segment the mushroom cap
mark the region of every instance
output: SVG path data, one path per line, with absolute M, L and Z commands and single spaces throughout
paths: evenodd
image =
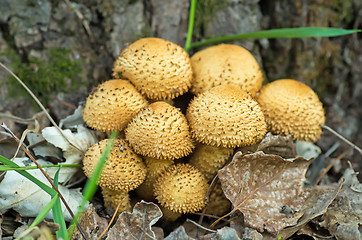
M 154 186 L 154 193 L 160 205 L 174 212 L 183 213 L 192 213 L 201 210 L 206 204 L 206 195 L 208 188 L 207 181 L 200 171 L 190 164 L 177 164 L 169 167 L 156 179 Z
M 262 108 L 270 131 L 275 134 L 283 135 L 287 135 L 291 134 L 295 140 L 310 141 L 317 141 L 322 133 L 321 125 L 325 124 L 325 115 L 322 103 L 320 101 L 316 93 L 307 85 L 296 80 L 290 79 L 281 79 L 272 82 L 262 87 L 258 96 L 257 100 Z
M 118 215 L 124 211 L 131 211 L 132 207 L 131 206 L 129 194 L 127 191 L 121 191 L 113 190 L 106 188 L 102 188 L 102 193 L 104 200 L 104 204 L 107 210 L 108 209 L 112 208 L 114 210 L 116 209 L 120 201 L 120 206 L 117 212 Z
M 250 52 L 241 46 L 229 44 L 221 44 L 207 48 L 196 53 L 191 58 L 194 79 L 192 83 L 191 92 L 197 95 L 206 91 L 216 86 L 227 83 L 234 83 L 240 86 L 245 91 L 254 97 L 261 87 L 263 80 L 263 75 L 258 63 Z
M 135 88 L 131 83 L 125 80 L 117 79 L 113 80 L 110 80 L 98 85 L 97 89 L 87 97 L 82 115 L 84 120 L 88 126 L 97 130 L 105 132 L 110 132 L 116 129 L 121 131 L 126 127 L 128 123 L 139 111 L 141 109 L 148 105 L 146 100 Z
M 187 121 L 184 115 L 176 108 L 164 102 L 159 101 L 151 104 L 147 107 L 141 110 L 133 120 L 129 124 L 125 130 L 126 138 L 135 152 L 144 156 L 160 159 L 167 159 L 171 160 L 180 158 L 188 155 L 193 150 L 194 146 L 191 138 Z
M 118 190 L 129 191 L 134 189 L 140 185 L 146 178 L 146 167 L 141 158 L 130 148 L 125 140 L 117 138 L 114 141 L 113 147 L 107 159 L 98 182 L 100 187 L 112 190 Z M 92 145 L 86 152 L 83 159 L 83 169 L 86 176 L 90 178 L 106 146 L 108 139 L 104 139 L 96 144 Z
M 266 133 L 266 125 L 263 113 L 258 103 L 248 94 L 241 89 L 238 85 L 232 84 L 225 84 L 213 88 L 195 97 L 190 103 L 188 107 L 186 116 L 189 122 L 192 136 L 199 142 L 207 145 L 218 146 L 229 148 L 251 145 L 260 141 Z
M 113 68 L 113 76 L 117 77 L 118 74 L 132 82 L 139 91 L 150 99 L 156 99 L 160 100 L 165 99 L 174 98 L 188 91 L 191 85 L 192 77 L 192 69 L 188 53 L 180 46 L 167 40 L 156 38 L 142 38 L 133 43 L 122 51 L 114 63 Z
M 231 203 L 226 197 L 223 191 L 221 185 L 219 180 L 211 192 L 208 200 L 207 207 L 205 213 L 216 216 L 222 216 L 228 212 L 230 212 L 229 211 L 231 207 Z
M 224 166 L 224 165 L 233 153 L 233 148 L 228 148 L 218 147 L 202 144 L 197 144 L 191 156 L 190 155 L 189 163 L 199 169 L 208 181 L 212 180 L 212 179 L 216 174 L 219 169 Z

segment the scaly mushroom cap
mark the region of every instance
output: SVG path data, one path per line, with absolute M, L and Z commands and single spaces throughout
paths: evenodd
M 193 213 L 202 209 L 206 204 L 206 195 L 208 188 L 207 181 L 200 171 L 190 164 L 177 164 L 169 167 L 156 179 L 154 186 L 154 193 L 160 205 L 174 212 L 183 213 Z
M 238 86 L 234 84 L 227 84 L 215 87 L 195 97 L 190 103 L 188 107 L 186 116 L 189 122 L 192 136 L 199 142 L 207 145 L 218 146 L 229 148 L 251 145 L 260 141 L 266 133 L 266 125 L 263 113 L 259 105 L 250 95 L 245 92 Z
M 114 141 L 113 147 L 108 157 L 99 180 L 98 181 L 98 185 L 103 188 L 107 188 L 111 190 L 118 190 L 129 191 L 134 189 L 140 185 L 146 178 L 146 167 L 141 158 L 136 154 L 133 151 L 128 145 L 125 140 L 117 138 Z M 83 169 L 86 176 L 90 178 L 106 146 L 108 139 L 104 139 L 98 143 L 91 146 L 87 151 L 83 159 Z
M 154 200 L 153 187 L 154 189 L 154 183 L 157 177 L 170 166 L 173 164 L 173 160 L 165 160 L 146 157 L 145 160 L 146 167 L 147 169 L 147 173 L 146 180 L 135 190 L 138 196 L 142 198 L 143 200 L 150 201 Z
M 189 163 L 194 166 L 201 171 L 207 180 L 208 181 L 212 180 L 212 179 L 216 174 L 219 169 L 224 166 L 224 165 L 233 153 L 233 148 L 228 148 L 218 147 L 207 145 L 201 144 L 197 144 L 194 151 L 190 157 Z
M 164 102 L 155 102 L 140 111 L 138 115 L 131 121 L 125 130 L 126 138 L 135 152 L 144 156 L 160 159 L 167 159 L 171 160 L 180 158 L 188 155 L 194 147 L 190 134 L 187 121 L 184 115 L 176 108 Z
M 105 132 L 110 132 L 116 129 L 121 131 L 126 127 L 128 123 L 139 111 L 141 109 L 148 105 L 146 100 L 135 88 L 132 84 L 125 80 L 117 79 L 115 80 L 110 80 L 98 85 L 97 89 L 87 97 L 83 112 L 83 118 L 89 127 Z
M 197 95 L 206 91 L 216 86 L 227 83 L 234 83 L 240 86 L 245 91 L 254 97 L 261 87 L 263 80 L 263 75 L 258 63 L 250 52 L 244 48 L 236 45 L 228 44 L 221 44 L 207 48 L 196 53 L 191 58 L 194 79 L 192 83 L 191 92 Z
M 307 85 L 298 81 L 291 79 L 281 79 L 272 82 L 262 87 L 258 96 L 257 99 L 263 110 L 270 131 L 275 134 L 286 135 L 292 134 L 295 140 L 310 141 L 317 141 L 322 133 L 321 125 L 325 124 L 325 115 L 322 103 L 320 101 L 316 93 Z
M 107 210 L 111 208 L 115 211 L 117 207 L 120 202 L 120 206 L 117 212 L 118 215 L 124 211 L 131 211 L 132 207 L 131 206 L 129 194 L 127 191 L 118 191 L 105 188 L 102 188 L 102 193 L 104 200 L 104 204 Z
M 191 85 L 192 77 L 192 69 L 189 56 L 187 52 L 183 48 L 176 44 L 166 40 L 158 38 L 143 38 L 135 42 L 122 51 L 114 63 L 113 68 L 113 76 L 116 77 L 121 73 L 122 78 L 125 78 L 132 82 L 139 91 L 150 99 L 156 99 L 160 100 L 165 99 L 174 98 L 188 91 Z

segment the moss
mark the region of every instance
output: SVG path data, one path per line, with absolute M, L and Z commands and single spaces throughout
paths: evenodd
M 203 30 L 206 24 L 211 21 L 211 18 L 220 10 L 227 7 L 231 4 L 228 0 L 198 0 L 197 3 L 195 11 L 194 30 L 194 36 L 199 39 L 202 35 Z
M 72 60 L 70 56 L 70 50 L 53 48 L 49 50 L 48 58 L 44 61 L 38 59 L 33 57 L 30 57 L 22 61 L 19 55 L 13 50 L 8 50 L 6 54 L 13 62 L 12 67 L 14 72 L 33 92 L 41 101 L 43 104 L 47 104 L 51 97 L 52 93 L 61 92 L 67 92 L 75 89 L 85 82 L 78 77 L 78 75 L 81 71 L 81 66 L 79 61 Z M 10 96 L 30 96 L 19 84 L 12 76 L 6 81 Z

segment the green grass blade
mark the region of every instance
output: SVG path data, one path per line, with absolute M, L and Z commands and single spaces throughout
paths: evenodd
M 187 36 L 185 46 L 185 50 L 188 52 L 190 50 L 192 38 L 194 25 L 194 21 L 195 15 L 196 5 L 197 1 L 195 0 L 191 0 L 191 2 L 189 14 L 189 20 Z
M 97 182 L 99 178 L 102 171 L 104 165 L 111 150 L 113 146 L 113 143 L 116 137 L 117 137 L 118 131 L 114 131 L 111 135 L 108 142 L 92 175 L 88 180 L 84 188 L 83 193 L 83 198 L 81 203 L 79 207 L 78 206 L 78 211 L 74 217 L 72 222 L 68 230 L 69 237 L 70 236 L 72 236 L 74 230 L 77 224 L 82 213 L 84 212 L 86 203 L 91 199 L 97 190 L 98 187 Z
M 0 165 L 0 171 L 23 170 L 31 170 L 38 169 L 38 167 L 37 166 L 33 166 L 13 167 L 4 165 Z M 68 167 L 77 168 L 81 168 L 84 166 L 80 164 L 58 164 L 56 165 L 41 165 L 42 168 L 53 167 Z
M 60 225 L 60 229 L 56 232 L 57 238 L 58 239 L 69 239 L 67 231 L 66 223 L 65 222 L 60 199 L 57 194 L 57 198 L 55 204 L 52 209 L 54 220 L 54 222 Z M 54 177 L 54 184 L 58 189 L 58 183 L 59 173 L 61 168 L 59 168 L 56 173 Z
M 200 46 L 228 41 L 244 39 L 248 38 L 249 39 L 255 39 L 270 38 L 268 39 L 277 38 L 295 38 L 318 37 L 332 37 L 345 35 L 354 33 L 362 31 L 358 29 L 350 29 L 352 30 L 346 29 L 334 28 L 320 27 L 303 27 L 299 28 L 286 28 L 266 30 L 255 32 L 235 35 L 212 38 L 204 41 L 202 41 L 191 44 L 190 48 L 198 47 Z
M 57 193 L 51 198 L 51 199 L 49 203 L 42 209 L 34 220 L 32 224 L 30 225 L 28 229 L 30 229 L 34 227 L 40 223 L 48 214 L 52 208 L 53 208 L 56 202 L 59 197 Z
M 43 190 L 52 196 L 57 195 L 57 192 L 53 189 L 39 180 L 34 177 L 30 174 L 24 170 L 16 170 L 17 172 L 25 177 L 37 185 Z M 0 155 L 0 162 L 8 166 L 18 168 L 16 167 L 20 167 L 17 164 L 6 158 Z

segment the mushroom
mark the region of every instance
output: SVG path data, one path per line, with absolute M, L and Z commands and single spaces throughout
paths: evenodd
M 321 125 L 325 124 L 325 115 L 322 103 L 320 101 L 317 95 L 310 87 L 305 84 L 293 79 L 281 79 L 272 82 L 262 87 L 258 96 L 257 100 L 262 108 L 270 131 L 275 134 L 286 135 L 292 134 L 295 140 L 308 141 L 317 141 L 322 133 Z
M 234 83 L 240 86 L 245 91 L 254 97 L 262 85 L 263 79 L 263 75 L 258 63 L 250 52 L 241 46 L 229 44 L 221 44 L 207 48 L 196 53 L 191 58 L 191 62 L 193 70 L 193 74 L 194 78 L 191 89 L 191 92 L 197 95 L 219 85 L 229 83 Z
M 206 195 L 208 188 L 207 181 L 200 171 L 192 165 L 180 163 L 171 166 L 158 177 L 154 185 L 154 193 L 160 205 L 176 213 L 193 213 L 202 209 L 206 204 Z
M 193 142 L 191 138 L 187 121 L 184 115 L 176 108 L 164 102 L 155 102 L 140 111 L 136 116 L 129 124 L 125 130 L 126 138 L 133 149 L 137 153 L 144 156 L 159 159 L 166 159 L 171 160 L 180 158 L 188 155 L 194 148 Z
M 205 213 L 208 214 L 215 216 L 221 216 L 225 214 L 229 211 L 231 207 L 231 203 L 226 197 L 222 189 L 220 182 L 218 182 L 213 189 L 210 194 L 207 205 Z
M 117 138 L 114 141 L 113 147 L 106 161 L 100 177 L 98 180 L 98 184 L 102 189 L 102 191 L 106 208 L 116 208 L 119 201 L 122 201 L 121 207 L 119 213 L 125 210 L 129 210 L 130 205 L 129 200 L 128 191 L 135 189 L 146 179 L 146 167 L 141 158 L 133 152 L 133 151 L 128 145 L 125 140 Z M 86 152 L 83 159 L 83 169 L 85 174 L 88 178 L 92 175 L 99 160 L 107 144 L 108 139 L 105 139 L 91 146 Z
M 174 98 L 188 91 L 191 85 L 192 77 L 192 69 L 188 53 L 180 46 L 167 40 L 156 38 L 142 38 L 131 44 L 120 53 L 113 66 L 113 76 L 117 77 L 120 75 L 133 83 L 137 89 L 139 91 L 148 98 L 160 100 Z
M 216 174 L 219 169 L 224 166 L 224 165 L 233 153 L 233 148 L 227 148 L 211 146 L 200 143 L 196 145 L 195 149 L 189 159 L 189 163 L 194 166 L 201 171 L 207 180 L 207 181 L 211 181 Z
M 139 110 L 147 106 L 148 104 L 144 97 L 138 92 L 132 84 L 125 80 L 119 79 L 105 81 L 97 86 L 96 90 L 87 97 L 82 115 L 85 122 L 90 127 L 103 132 L 110 132 L 114 130 L 123 130 L 131 119 L 139 112 Z
M 190 103 L 188 107 L 186 116 L 190 126 L 192 137 L 204 144 L 213 146 L 229 148 L 251 145 L 262 140 L 266 132 L 266 125 L 263 113 L 258 103 L 248 94 L 241 89 L 238 85 L 232 84 L 225 84 L 213 88 L 195 97 Z
M 146 156 L 145 161 L 145 162 L 147 170 L 147 175 L 145 181 L 135 190 L 138 196 L 142 198 L 143 200 L 150 201 L 154 200 L 154 196 L 153 191 L 154 187 L 154 183 L 158 176 L 170 166 L 173 164 L 173 160 L 158 159 L 147 157 Z

